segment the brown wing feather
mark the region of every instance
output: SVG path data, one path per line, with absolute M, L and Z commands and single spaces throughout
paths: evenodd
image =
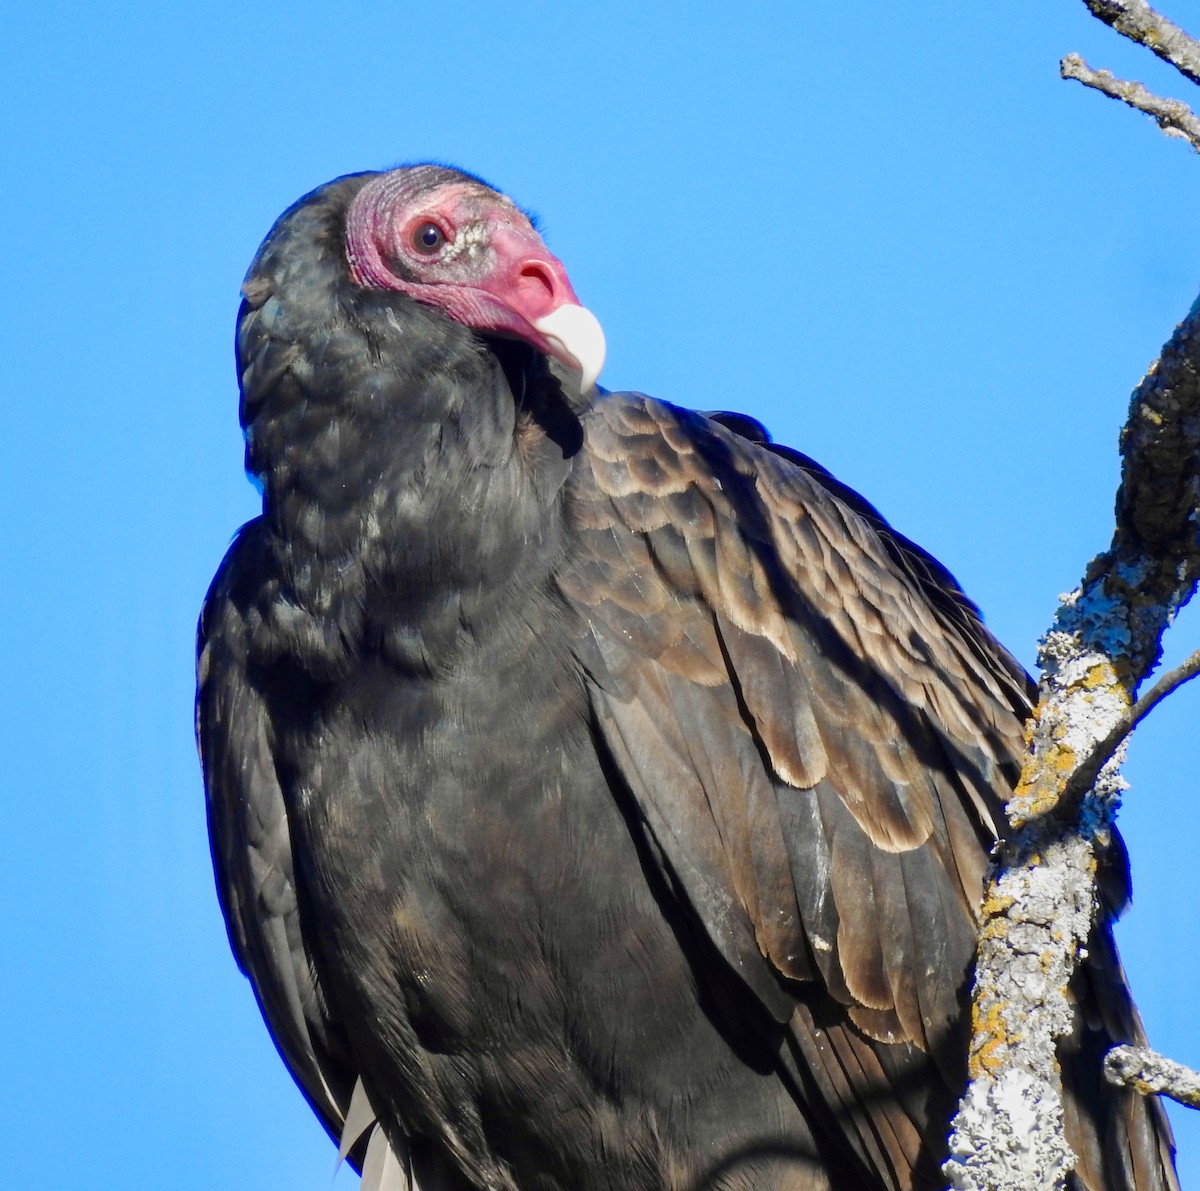
M 644 398 L 606 398 L 588 415 L 588 454 L 570 494 L 579 556 L 559 580 L 565 596 L 587 616 L 606 677 L 592 686 L 597 723 L 674 877 L 723 955 L 781 1020 L 791 1015 L 801 1066 L 827 1112 L 855 1117 L 845 1142 L 891 1186 L 908 1186 L 921 1143 L 935 1151 L 946 1122 L 895 1085 L 944 1066 L 938 1110 L 948 1109 L 965 1061 L 962 1012 L 988 853 L 1020 750 L 1028 687 L 941 567 L 888 534 L 882 519 L 858 510 L 786 455 L 755 445 L 696 415 Z M 804 1021 L 827 996 L 819 1042 Z
M 921 1006 L 936 1001 L 948 1013 L 947 993 L 927 971 L 919 935 L 959 917 L 963 941 L 971 938 L 983 862 L 1021 745 L 1021 717 L 1027 706 L 1008 657 L 960 603 L 951 615 L 925 597 L 920 579 L 897 565 L 877 526 L 844 504 L 793 463 L 700 418 L 649 399 L 601 401 L 587 426 L 591 471 L 574 485 L 572 506 L 582 547 L 578 566 L 561 578 L 567 597 L 587 611 L 608 666 L 629 698 L 610 698 L 601 717 L 630 736 L 633 703 L 661 735 L 668 721 L 681 742 L 672 779 L 646 795 L 663 799 L 662 789 L 707 822 L 713 851 L 777 971 L 788 976 L 797 956 L 814 955 L 834 990 L 865 1009 L 895 1012 L 900 1037 L 922 1041 L 939 1012 Z M 821 832 L 783 833 L 780 804 L 806 800 Z M 734 792 L 718 773 L 732 755 L 757 771 Z M 914 852 L 928 857 L 919 876 L 895 859 Z M 787 882 L 772 871 L 786 856 L 785 837 L 792 848 Z M 763 861 L 763 838 L 777 859 Z

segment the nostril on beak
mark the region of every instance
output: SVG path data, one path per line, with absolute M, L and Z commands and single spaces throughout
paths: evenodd
M 542 262 L 530 261 L 522 266 L 518 275 L 518 285 L 526 300 L 541 308 L 549 308 L 559 297 L 553 276 L 549 269 Z

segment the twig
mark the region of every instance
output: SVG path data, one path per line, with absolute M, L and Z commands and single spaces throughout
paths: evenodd
M 1157 12 L 1142 0 L 1083 0 L 1092 14 L 1124 36 L 1145 46 L 1162 59 L 1172 65 L 1194 83 L 1200 84 L 1200 43 L 1181 28 Z
M 1140 83 L 1119 79 L 1107 70 L 1093 71 L 1078 54 L 1069 54 L 1060 61 L 1060 74 L 1062 78 L 1078 81 L 1153 117 L 1165 134 L 1186 140 L 1200 153 L 1200 120 L 1184 102 L 1161 97 L 1151 92 Z
M 1200 1108 L 1200 1073 L 1146 1048 L 1126 1046 L 1112 1048 L 1105 1058 L 1104 1071 L 1106 1078 L 1111 1084 L 1129 1086 L 1142 1095 L 1163 1094 L 1190 1108 Z
M 1167 673 L 1124 714 L 1109 732 L 1078 765 L 1064 787 L 1053 812 L 1061 818 L 1074 818 L 1078 811 L 1080 802 L 1095 782 L 1101 770 L 1116 754 L 1119 748 L 1139 722 L 1167 695 L 1200 673 L 1200 650 L 1197 650 L 1177 667 Z

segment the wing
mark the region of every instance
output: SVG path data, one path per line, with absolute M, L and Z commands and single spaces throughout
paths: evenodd
M 272 732 L 264 697 L 250 680 L 248 663 L 254 598 L 259 588 L 258 522 L 252 522 L 241 530 L 216 576 L 203 607 L 198 635 L 197 733 L 205 779 L 210 840 L 218 893 L 235 959 L 250 982 L 277 1049 L 316 1113 L 336 1141 L 345 1131 L 348 1142 L 357 1142 L 373 1116 L 351 1111 L 357 1074 L 326 1004 L 301 933 L 287 815 L 272 752 Z M 363 1145 L 350 1153 L 357 1168 L 365 1158 Z
M 928 1064 L 947 1090 L 961 1087 L 965 1068 L 964 1001 L 987 865 L 1007 791 L 1016 777 L 1029 691 L 1026 675 L 983 627 L 977 612 L 941 566 L 890 530 L 876 512 L 803 457 L 755 443 L 709 419 L 637 396 L 617 395 L 600 400 L 587 418 L 587 448 L 570 491 L 577 555 L 559 585 L 592 628 L 579 656 L 588 678 L 599 738 L 673 885 L 723 956 L 780 1022 L 790 1022 L 804 1086 L 855 1153 L 890 1186 L 906 1186 L 919 1152 L 944 1146 L 945 1121 L 927 1103 Z

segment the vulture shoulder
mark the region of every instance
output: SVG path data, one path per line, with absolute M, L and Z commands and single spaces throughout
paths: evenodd
M 884 1042 L 912 1041 L 929 1050 L 958 1008 L 958 985 L 971 952 L 985 865 L 1019 758 L 1029 690 L 1025 673 L 992 637 L 946 570 L 889 528 L 874 510 L 801 455 L 751 440 L 708 418 L 633 394 L 599 400 L 587 421 L 588 447 L 569 493 L 577 552 L 559 583 L 592 627 L 585 656 L 602 737 L 672 871 L 728 960 L 765 995 L 779 980 L 820 980 L 864 1032 Z

